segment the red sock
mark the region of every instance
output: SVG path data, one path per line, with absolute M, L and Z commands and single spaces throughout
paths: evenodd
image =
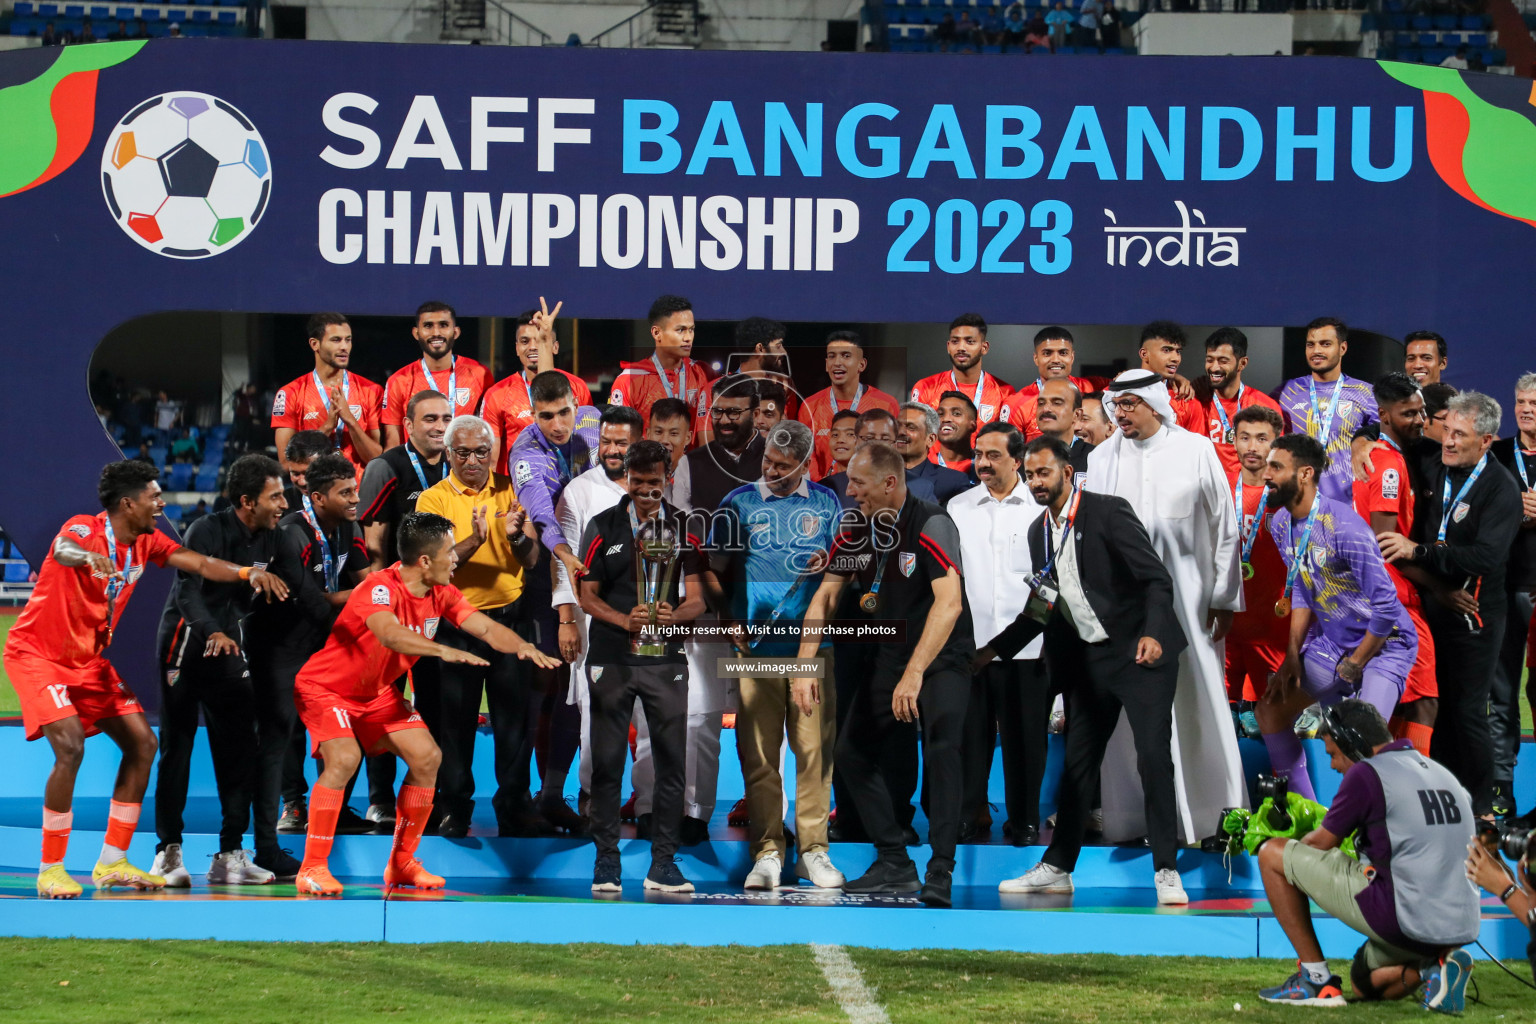
M 58 812 L 45 807 L 43 813 L 43 833 L 41 861 L 44 866 L 64 862 L 72 826 L 72 811 Z
M 317 783 L 311 790 L 309 801 L 309 818 L 304 857 L 301 870 L 313 867 L 325 867 L 331 851 L 340 810 L 344 801 L 344 791 L 321 786 Z
M 432 788 L 407 785 L 402 785 L 396 801 L 396 826 L 390 860 L 403 864 L 414 857 L 433 805 L 434 792 Z
M 1400 739 L 1408 739 L 1419 753 L 1426 757 L 1430 757 L 1430 747 L 1433 734 L 1433 726 L 1414 722 L 1407 722 L 1395 717 L 1389 721 L 1389 728 L 1395 738 Z
M 114 799 L 109 804 L 109 817 L 105 837 L 105 846 L 126 851 L 130 844 L 141 813 L 141 804 L 120 802 Z

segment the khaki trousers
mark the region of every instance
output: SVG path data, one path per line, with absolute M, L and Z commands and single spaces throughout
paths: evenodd
M 828 676 L 820 682 L 821 702 L 810 715 L 802 714 L 791 698 L 790 680 L 785 677 L 754 677 L 741 679 L 736 729 L 750 819 L 748 835 L 753 860 L 775 852 L 783 861 L 786 849 L 783 821 L 783 779 L 779 770 L 781 748 L 786 730 L 796 763 L 795 825 L 799 852 L 826 851 L 836 722 L 835 693 L 828 656 Z

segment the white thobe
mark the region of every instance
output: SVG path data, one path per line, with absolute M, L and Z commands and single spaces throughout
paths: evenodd
M 1181 842 L 1192 843 L 1217 833 L 1222 810 L 1247 806 L 1246 788 L 1226 693 L 1224 642 L 1213 643 L 1206 626 L 1208 610 L 1243 610 L 1238 534 L 1231 490 L 1211 440 L 1174 426 L 1165 426 L 1146 440 L 1131 440 L 1117 433 L 1091 453 L 1085 489 L 1124 497 L 1135 510 L 1172 580 L 1177 615 L 1189 644 L 1180 656 L 1173 715 L 1172 744 Z M 1105 837 L 1114 843 L 1146 835 L 1144 800 L 1130 729 L 1123 718 L 1107 749 L 1101 773 Z

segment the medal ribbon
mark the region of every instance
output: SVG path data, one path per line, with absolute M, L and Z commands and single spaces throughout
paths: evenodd
M 678 364 L 678 390 L 676 394 L 658 357 L 654 352 L 651 359 L 656 372 L 662 383 L 667 397 L 672 398 L 682 398 L 685 402 L 687 398 L 686 380 L 687 376 L 687 362 L 686 358 Z
M 303 509 L 303 516 L 311 527 L 322 554 L 322 570 L 327 593 L 336 593 L 339 589 L 339 567 L 335 564 L 329 544 L 319 524 L 308 494 L 301 494 Z
M 973 403 L 976 407 L 978 411 L 978 417 L 982 401 L 983 392 L 987 378 L 985 372 L 982 371 L 974 388 Z M 952 389 L 963 393 L 953 370 L 950 371 Z
M 1236 510 L 1241 541 L 1241 563 L 1250 564 L 1252 550 L 1264 517 L 1269 489 L 1268 485 L 1264 486 L 1257 511 L 1251 523 L 1245 522 L 1243 495 L 1243 482 L 1240 473 L 1236 482 L 1235 494 Z
M 456 379 L 456 355 L 451 357 L 448 388 L 446 392 L 437 386 L 425 356 L 422 357 L 421 368 L 429 389 L 445 395 L 449 402 L 451 409 L 456 409 L 457 398 Z
M 1291 552 L 1284 589 L 1281 599 L 1289 608 L 1290 595 L 1298 575 L 1306 552 L 1309 546 L 1310 536 L 1322 505 L 1321 495 L 1315 493 L 1311 510 L 1305 522 L 1300 542 Z M 1294 520 L 1290 525 L 1294 529 Z
M 1228 439 L 1233 432 L 1220 395 L 1213 392 L 1213 402 L 1222 427 L 1222 443 L 1232 443 Z M 1241 383 L 1235 400 L 1239 410 L 1242 409 L 1242 398 L 1246 386 Z M 1242 487 L 1240 481 L 1238 487 Z M 1241 516 L 1241 508 L 1238 512 Z
M 1315 376 L 1308 379 L 1310 410 L 1308 422 L 1308 434 L 1316 424 L 1320 429 L 1319 434 L 1313 435 L 1327 450 L 1334 419 L 1341 402 L 1342 380 L 1336 382 L 1329 405 L 1327 420 L 1321 419 Z
M 322 404 L 324 410 L 328 417 L 331 411 L 331 406 L 327 390 L 323 384 L 316 370 L 312 370 L 313 384 Z M 343 401 L 349 401 L 350 381 L 349 372 L 343 369 L 342 378 Z M 339 418 L 335 431 L 338 448 L 346 431 L 345 424 Z
M 128 574 L 133 565 L 133 555 L 131 547 L 125 555 L 122 567 L 118 568 L 117 547 L 114 530 L 109 515 L 103 516 L 107 546 L 107 556 L 114 570 L 114 576 L 106 580 L 105 589 L 108 602 L 107 617 L 107 643 L 110 644 L 115 627 L 115 607 L 119 596 L 125 588 Z
M 1453 505 L 1449 472 L 1443 481 L 1442 500 L 1442 516 L 1438 531 L 1437 542 L 1444 543 L 1446 539 L 1450 513 Z M 1489 455 L 1485 452 L 1454 498 L 1454 502 L 1459 504 L 1477 480 L 1488 463 Z
M 854 412 L 858 412 L 860 403 L 865 391 L 865 387 L 861 382 L 857 387 L 856 393 L 851 402 L 849 409 Z M 834 390 L 829 389 L 828 395 L 832 414 L 834 415 L 840 411 L 838 405 L 837 398 Z

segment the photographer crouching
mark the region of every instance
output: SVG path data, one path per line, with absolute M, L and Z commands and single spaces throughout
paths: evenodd
M 1531 871 L 1531 858 L 1536 852 L 1536 831 L 1513 830 L 1500 834 L 1497 830 L 1479 829 L 1479 841 L 1468 845 L 1465 866 L 1467 878 L 1476 885 L 1498 897 L 1515 918 L 1532 931 L 1532 939 L 1526 950 L 1536 980 L 1536 884 Z M 1495 850 L 1518 862 L 1514 874 L 1499 858 Z M 1485 844 L 1496 848 L 1491 851 Z
M 1355 955 L 1349 977 L 1356 997 L 1365 1001 L 1403 999 L 1423 985 L 1424 1008 L 1453 1014 L 1462 1011 L 1472 958 L 1458 946 L 1479 936 L 1479 897 L 1472 885 L 1460 883 L 1456 869 L 1465 861 L 1474 826 L 1470 797 L 1448 769 L 1420 755 L 1407 740 L 1394 740 L 1386 723 L 1372 704 L 1349 698 L 1323 710 L 1322 734 L 1333 768 L 1345 776 L 1321 826 L 1300 840 L 1272 838 L 1257 850 L 1261 874 L 1272 911 L 1299 956 L 1299 970 L 1282 985 L 1259 992 L 1264 1001 L 1309 1006 L 1343 1006 L 1342 980 L 1329 970 L 1310 917 L 1308 897 L 1328 913 L 1368 938 Z M 1359 861 L 1339 848 L 1352 833 Z

